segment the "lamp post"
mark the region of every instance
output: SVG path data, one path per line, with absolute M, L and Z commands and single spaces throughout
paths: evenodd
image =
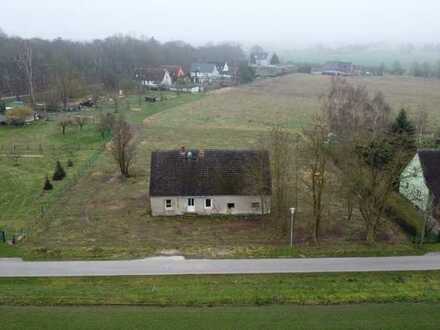
M 295 213 L 296 209 L 294 208 L 290 208 L 291 221 L 290 226 L 290 247 L 293 248 L 293 243 L 294 225 L 294 221 Z

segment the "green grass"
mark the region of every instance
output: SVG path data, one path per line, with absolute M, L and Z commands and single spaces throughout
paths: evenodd
M 7 324 L 7 329 L 24 329 L 28 330 L 37 329 L 67 329 L 214 329 L 302 329 L 306 330 L 321 329 L 333 329 L 337 330 L 352 329 L 385 329 L 389 330 L 416 329 L 438 329 L 438 311 L 440 306 L 436 304 L 368 304 L 364 305 L 320 306 L 281 306 L 259 307 L 227 307 L 205 308 L 167 308 L 123 307 L 18 307 L 0 306 L 0 313 L 3 323 Z
M 75 175 L 81 164 L 89 159 L 89 158 L 102 143 L 92 124 L 82 130 L 76 129 L 68 129 L 66 135 L 62 135 L 55 121 L 35 123 L 28 127 L 17 128 L 5 127 L 0 127 L 0 170 L 3 180 L 0 189 L 0 228 L 12 231 L 28 230 L 39 215 L 41 203 L 51 194 L 55 194 L 65 187 L 66 182 L 54 183 L 54 191 L 44 194 L 42 188 L 46 174 L 51 178 L 57 160 L 61 161 L 69 177 Z M 16 161 L 8 155 L 9 151 L 15 147 L 19 156 L 32 156 L 32 158 L 22 157 Z M 74 161 L 74 168 L 67 168 L 67 159 Z
M 406 244 L 408 240 L 398 227 L 388 222 L 379 229 L 379 242 L 388 242 L 377 247 L 366 247 L 361 244 L 365 229 L 359 213 L 355 212 L 352 221 L 347 221 L 340 201 L 335 198 L 329 204 L 322 221 L 322 246 L 315 249 L 306 243 L 310 239 L 312 213 L 308 201 L 301 202 L 301 211 L 298 215 L 296 238 L 301 248 L 291 251 L 286 249 L 287 237 L 271 229 L 269 224 L 258 218 L 243 219 L 207 218 L 154 218 L 150 216 L 148 198 L 150 152 L 159 149 L 176 149 L 185 144 L 189 148 L 220 148 L 235 149 L 254 148 L 266 135 L 273 124 L 279 122 L 284 123 L 293 132 L 299 132 L 320 109 L 319 96 L 323 95 L 330 85 L 330 77 L 295 74 L 226 90 L 215 91 L 206 95 L 176 95 L 166 92 L 167 100 L 152 104 L 143 102 L 140 107 L 136 96 L 128 97 L 129 107 L 124 99 L 119 102 L 119 110 L 134 125 L 136 132 L 137 153 L 130 180 L 121 180 L 111 156 L 107 151 L 99 157 L 93 167 L 68 190 L 50 201 L 52 210 L 24 243 L 26 257 L 49 259 L 113 258 L 142 257 L 172 249 L 189 256 L 224 257 L 251 256 L 332 256 L 421 254 L 420 250 Z M 382 91 L 395 110 L 406 106 L 412 116 L 422 107 L 430 113 L 430 123 L 433 128 L 440 123 L 440 113 L 437 107 L 440 102 L 440 81 L 386 76 L 382 77 L 352 77 L 349 81 L 366 85 L 370 91 Z M 40 191 L 45 173 L 35 170 L 33 187 Z M 22 216 L 2 220 L 25 227 L 26 222 Z M 33 137 L 22 129 L 12 137 L 18 141 Z M 103 106 L 103 111 L 113 111 L 112 104 Z M 22 207 L 13 207 L 13 211 L 19 213 Z M 23 196 L 29 199 L 30 193 Z
M 60 259 L 141 257 L 172 249 L 189 256 L 222 257 L 253 256 L 334 256 L 420 254 L 420 250 L 411 245 L 397 246 L 408 239 L 396 227 L 388 224 L 381 229 L 380 240 L 391 240 L 391 245 L 381 244 L 377 247 L 367 247 L 357 244 L 363 237 L 364 226 L 359 214 L 355 214 L 352 221 L 347 222 L 341 205 L 334 200 L 324 216 L 322 228 L 324 244 L 316 249 L 306 244 L 297 250 L 291 251 L 285 248 L 287 237 L 273 231 L 264 221 L 254 218 L 248 220 L 217 218 L 177 218 L 171 219 L 153 218 L 149 215 L 148 188 L 150 157 L 151 151 L 159 149 L 176 149 L 183 145 L 193 148 L 254 148 L 275 122 L 285 123 L 293 131 L 298 131 L 310 122 L 312 115 L 318 112 L 320 105 L 319 96 L 325 93 L 330 83 L 329 77 L 305 75 L 292 75 L 264 81 L 226 91 L 216 91 L 205 96 L 195 95 L 168 96 L 168 100 L 138 108 L 138 97 L 129 97 L 130 111 L 122 99 L 119 109 L 136 128 L 137 154 L 132 171 L 133 176 L 127 180 L 120 180 L 110 155 L 106 153 L 97 162 L 93 169 L 86 175 L 67 193 L 55 203 L 46 226 L 25 243 L 29 258 Z M 396 110 L 403 106 L 411 108 L 411 113 L 423 105 L 435 118 L 440 100 L 438 90 L 440 82 L 391 77 L 373 78 L 356 77 L 351 79 L 356 83 L 365 84 L 372 91 L 381 90 Z M 297 239 L 301 243 L 307 241 L 311 228 L 311 209 L 305 202 L 298 217 Z M 105 111 L 112 111 L 112 107 L 108 105 Z
M 167 306 L 198 306 L 304 304 L 310 305 L 333 304 L 407 302 L 440 302 L 440 272 L 406 272 L 402 273 L 307 274 L 289 275 L 242 275 L 220 276 L 197 276 L 86 278 L 0 278 L 0 305 L 144 305 Z

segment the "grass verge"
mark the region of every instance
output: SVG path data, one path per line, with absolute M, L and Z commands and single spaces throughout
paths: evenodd
M 438 313 L 439 305 L 433 304 L 370 304 L 368 305 L 317 306 L 289 306 L 243 307 L 189 308 L 108 307 L 18 307 L 0 306 L 0 312 L 3 321 L 7 322 L 7 329 L 127 329 L 275 329 L 339 329 L 438 329 Z
M 404 302 L 419 302 L 440 303 L 440 272 L 395 272 L 391 273 L 306 274 L 285 275 L 242 275 L 220 276 L 198 276 L 87 278 L 0 278 L 0 305 L 139 305 L 162 306 L 202 306 L 247 305 L 298 304 L 305 305 Z

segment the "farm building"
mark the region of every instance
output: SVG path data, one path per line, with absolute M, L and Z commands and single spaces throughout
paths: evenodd
M 312 71 L 316 74 L 317 73 L 325 75 L 340 76 L 350 76 L 354 74 L 355 69 L 354 65 L 350 62 L 346 62 L 336 61 L 334 62 L 328 62 L 326 63 L 322 66 L 318 68 L 314 68 Z
M 426 212 L 433 213 L 432 216 L 438 220 L 440 219 L 439 207 L 440 205 L 440 150 L 419 150 L 409 164 L 402 173 L 400 181 L 400 193 L 404 196 L 418 209 L 426 213 Z
M 268 153 L 264 151 L 243 150 L 239 151 L 227 150 L 192 150 L 188 151 L 183 148 L 181 150 L 153 152 L 151 157 L 150 196 L 152 216 L 172 216 L 188 214 L 209 215 L 220 214 L 227 215 L 270 214 L 271 198 L 271 176 Z

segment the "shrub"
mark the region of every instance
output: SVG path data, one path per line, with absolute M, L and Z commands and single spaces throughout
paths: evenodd
M 49 191 L 53 189 L 53 186 L 50 181 L 47 175 L 46 177 L 43 189 L 45 191 Z
M 70 158 L 67 163 L 68 168 L 69 167 L 73 167 L 74 165 L 72 160 Z
M 26 119 L 30 118 L 33 114 L 32 110 L 28 107 L 24 106 L 20 107 L 19 107 L 6 111 L 6 116 L 9 124 L 16 125 L 21 125 L 25 123 Z
M 60 162 L 58 161 L 57 160 L 55 171 L 53 175 L 53 180 L 55 181 L 59 181 L 63 180 L 66 176 L 66 174 Z

